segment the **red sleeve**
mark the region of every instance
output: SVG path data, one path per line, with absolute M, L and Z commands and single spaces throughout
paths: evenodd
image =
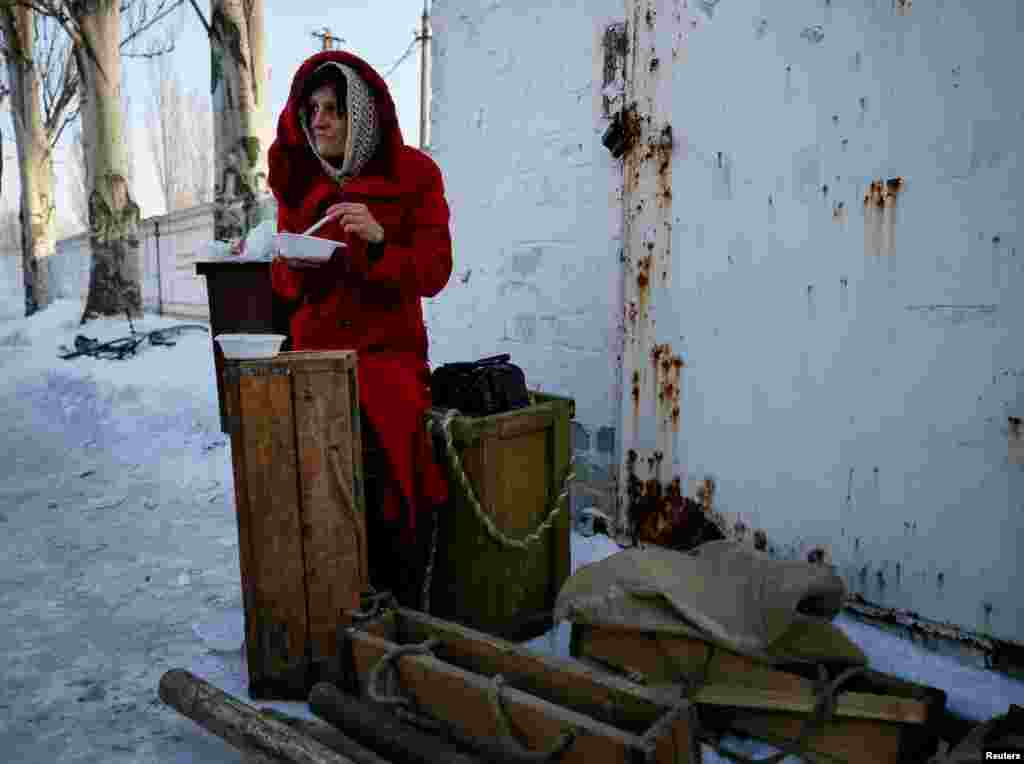
M 354 236 L 350 238 L 347 256 L 353 270 L 370 282 L 395 285 L 403 292 L 426 298 L 435 297 L 446 285 L 452 272 L 452 251 L 449 224 L 449 208 L 445 198 L 442 175 L 436 164 L 426 156 L 422 171 L 426 178 L 413 205 L 411 240 L 401 245 L 385 241 L 381 258 L 372 264 L 368 260 L 367 243 Z

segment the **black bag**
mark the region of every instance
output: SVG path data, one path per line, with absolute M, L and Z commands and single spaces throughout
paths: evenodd
M 529 396 L 523 371 L 517 366 L 509 362 L 511 355 L 505 354 L 475 361 L 445 364 L 434 370 L 431 376 L 431 385 L 433 405 L 439 408 L 452 408 L 467 416 L 487 416 L 529 406 Z

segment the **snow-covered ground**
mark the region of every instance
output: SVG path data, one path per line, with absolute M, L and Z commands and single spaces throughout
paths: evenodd
M 183 667 L 247 701 L 238 556 L 229 442 L 219 430 L 216 389 L 209 333 L 192 331 L 181 334 L 175 347 L 144 347 L 137 357 L 121 361 L 57 358 L 60 344 L 71 346 L 77 332 L 105 341 L 129 334 L 125 319 L 101 320 L 79 327 L 80 302 L 61 300 L 33 318 L 0 322 L 0 413 L 7 430 L 0 487 L 0 677 L 0 760 L 20 764 L 154 762 L 240 763 L 241 754 L 158 701 L 158 679 L 170 668 Z M 1005 711 L 1009 703 L 1024 703 L 1024 684 L 987 672 L 972 670 L 843 616 L 836 621 L 868 652 L 874 667 L 946 689 L 953 709 L 980 720 Z M 573 537 L 574 568 L 618 550 L 606 537 Z M 568 631 L 564 625 L 530 644 L 539 651 L 568 655 Z M 184 322 L 148 315 L 135 328 L 143 332 Z M 308 708 L 298 703 L 259 703 L 309 718 Z M 769 751 L 760 746 L 735 746 L 753 755 Z

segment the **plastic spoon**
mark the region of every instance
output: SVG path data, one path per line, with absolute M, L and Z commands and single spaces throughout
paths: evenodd
M 336 217 L 336 215 L 328 215 L 302 233 L 303 236 L 310 236 L 316 231 L 328 222 Z

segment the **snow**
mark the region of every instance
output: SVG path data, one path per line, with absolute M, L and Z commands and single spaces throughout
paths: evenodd
M 0 647 L 4 681 L 0 683 L 0 749 L 11 762 L 241 762 L 241 753 L 158 701 L 158 679 L 170 668 L 183 667 L 248 703 L 235 512 L 230 442 L 220 431 L 210 334 L 193 330 L 179 334 L 175 347 L 142 346 L 138 356 L 122 360 L 58 359 L 60 345 L 72 346 L 76 333 L 105 341 L 129 335 L 126 319 L 101 319 L 80 327 L 81 301 L 63 299 L 32 318 L 0 322 L 0 414 L 7 429 L 0 483 L 0 526 L 6 542 L 0 549 Z M 836 622 L 867 652 L 874 667 L 947 690 L 952 708 L 977 721 L 1005 711 L 1009 703 L 1024 703 L 1024 684 L 995 673 L 970 668 L 842 615 Z M 573 535 L 573 569 L 616 552 L 618 547 L 606 537 Z M 539 652 L 568 656 L 568 627 L 564 624 L 528 644 Z M 190 322 L 147 314 L 134 327 L 143 332 Z M 255 702 L 310 719 L 310 711 L 301 703 Z M 733 747 L 753 755 L 769 751 L 764 747 L 733 741 Z

